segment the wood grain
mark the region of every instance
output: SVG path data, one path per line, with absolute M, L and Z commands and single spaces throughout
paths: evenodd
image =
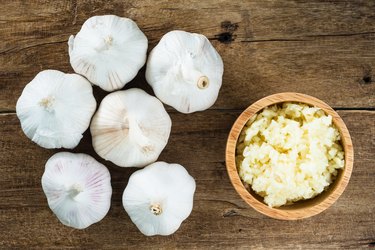
M 232 124 L 240 113 L 239 111 L 212 111 L 190 114 L 171 113 L 173 124 L 170 141 L 159 159 L 170 162 L 177 162 L 183 165 L 196 180 L 197 188 L 193 212 L 176 233 L 168 237 L 144 237 L 131 222 L 121 204 L 122 193 L 129 177 L 136 170 L 120 168 L 102 160 L 93 151 L 89 134 L 85 135 L 83 140 L 75 151 L 88 153 L 109 167 L 112 178 L 113 193 L 111 210 L 103 220 L 85 230 L 74 230 L 60 224 L 48 207 L 40 182 L 45 162 L 57 150 L 47 150 L 39 147 L 24 136 L 15 115 L 0 115 L 0 129 L 2 136 L 0 151 L 2 163 L 0 169 L 0 222 L 1 234 L 0 247 L 36 247 L 121 248 L 144 248 L 152 246 L 156 248 L 236 248 L 254 247 L 263 248 L 288 248 L 292 247 L 317 248 L 323 245 L 329 248 L 354 248 L 365 247 L 375 240 L 375 214 L 375 188 L 374 181 L 375 169 L 373 155 L 375 141 L 373 127 L 375 116 L 375 111 L 339 111 L 340 115 L 348 126 L 356 149 L 354 170 L 347 189 L 336 203 L 320 215 L 307 219 L 296 221 L 278 221 L 262 215 L 248 206 L 234 190 L 227 176 L 225 165 L 224 153 L 227 136 Z
M 229 177 L 233 186 L 245 202 L 258 211 L 270 217 L 285 220 L 294 220 L 307 218 L 318 214 L 330 207 L 340 196 L 344 191 L 349 181 L 353 167 L 353 144 L 348 130 L 345 124 L 339 115 L 328 105 L 322 101 L 314 97 L 304 94 L 292 92 L 284 92 L 265 97 L 257 101 L 244 110 L 236 120 L 229 133 L 226 148 L 226 165 Z M 235 158 L 238 138 L 246 123 L 256 114 L 266 107 L 284 102 L 291 102 L 304 103 L 319 108 L 332 117 L 332 122 L 340 132 L 343 149 L 345 153 L 345 165 L 343 170 L 339 172 L 335 181 L 330 185 L 329 189 L 313 199 L 297 202 L 291 205 L 286 206 L 282 206 L 278 208 L 271 208 L 263 202 L 263 199 L 253 191 L 247 189 L 242 182 L 238 173 L 237 166 Z
M 25 249 L 42 248 L 108 249 L 177 248 L 191 249 L 298 248 L 310 249 L 325 248 L 367 248 L 375 245 L 375 164 L 375 110 L 375 1 L 362 0 L 330 1 L 311 0 L 279 1 L 273 0 L 233 1 L 225 0 L 159 1 L 143 0 L 137 1 L 63 0 L 59 1 L 43 0 L 2 0 L 0 12 L 0 249 L 21 248 Z M 113 193 L 111 209 L 105 219 L 85 230 L 74 230 L 60 224 L 48 207 L 40 182 L 45 162 L 56 150 L 48 150 L 38 147 L 25 137 L 14 113 L 16 101 L 25 85 L 41 70 L 50 68 L 73 73 L 68 61 L 67 40 L 70 35 L 78 32 L 82 24 L 89 16 L 112 14 L 133 18 L 149 39 L 149 50 L 154 47 L 162 35 L 171 30 L 181 29 L 206 35 L 223 58 L 225 69 L 223 83 L 218 100 L 210 110 L 188 115 L 179 114 L 168 107 L 173 123 L 170 140 L 159 160 L 183 164 L 198 183 L 193 212 L 176 233 L 167 237 L 144 237 L 133 224 L 122 207 L 121 196 L 130 175 L 136 169 L 122 169 L 102 160 L 94 153 L 88 132 L 74 152 L 88 153 L 109 167 L 112 177 Z M 319 215 L 299 221 L 279 221 L 266 217 L 249 207 L 238 195 L 230 183 L 225 166 L 225 145 L 231 126 L 243 109 L 264 96 L 285 91 L 301 92 L 315 96 L 338 109 L 351 134 L 355 151 L 354 170 L 347 189 L 334 205 Z M 143 67 L 138 76 L 125 88 L 140 87 L 152 93 L 145 80 Z M 94 87 L 95 96 L 98 102 L 105 96 L 106 92 Z
M 86 1 L 6 1 L 2 6 L 0 29 L 2 41 L 0 45 L 0 107 L 0 111 L 9 111 L 14 110 L 15 103 L 23 88 L 40 70 L 52 68 L 66 72 L 72 72 L 68 59 L 67 40 L 70 35 L 78 32 L 83 22 L 90 16 L 110 13 L 134 19 L 150 41 L 149 49 L 153 48 L 162 35 L 171 30 L 178 29 L 202 33 L 210 39 L 222 57 L 225 65 L 224 84 L 214 109 L 244 109 L 253 102 L 269 94 L 291 91 L 311 94 L 337 108 L 359 108 L 368 107 L 375 108 L 375 86 L 374 82 L 375 62 L 375 52 L 373 48 L 375 41 L 375 1 L 360 1 L 226 1 L 216 2 L 195 0 L 188 3 L 175 1 L 172 7 L 169 1 L 161 1 L 156 4 L 152 1 L 122 1 L 103 2 L 94 0 Z M 141 76 L 132 82 L 145 86 L 144 71 Z

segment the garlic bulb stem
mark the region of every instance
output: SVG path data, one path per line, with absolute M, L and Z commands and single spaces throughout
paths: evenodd
M 155 215 L 157 216 L 161 214 L 162 213 L 162 209 L 160 205 L 161 204 L 152 204 L 150 207 L 150 211 Z
M 55 97 L 51 95 L 50 95 L 46 97 L 41 99 L 39 102 L 39 105 L 45 109 L 45 110 L 49 112 L 53 111 L 54 101 L 55 103 Z
M 100 52 L 107 50 L 109 50 L 113 43 L 113 37 L 109 35 L 110 36 L 103 37 L 103 39 L 96 48 L 97 51 Z
M 180 68 L 183 78 L 196 85 L 199 89 L 206 89 L 209 85 L 209 81 L 208 77 L 204 75 L 199 71 L 195 70 L 193 66 L 189 67 L 184 67 L 180 66 Z
M 77 196 L 77 195 L 83 191 L 83 188 L 77 183 L 74 184 L 69 188 L 68 192 L 70 197 L 73 198 Z
M 203 89 L 207 88 L 209 84 L 209 80 L 208 77 L 204 76 L 203 76 L 199 78 L 197 84 L 197 85 L 199 89 Z

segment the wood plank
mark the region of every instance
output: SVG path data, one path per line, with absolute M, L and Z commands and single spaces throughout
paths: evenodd
M 56 151 L 40 148 L 26 138 L 21 131 L 17 117 L 13 114 L 0 114 L 0 177 L 1 192 L 0 197 L 0 248 L 44 247 L 53 248 L 69 247 L 78 248 L 146 248 L 151 246 L 155 248 L 234 248 L 293 248 L 337 248 L 352 249 L 365 248 L 375 243 L 375 190 L 374 179 L 375 111 L 338 111 L 348 127 L 354 143 L 355 159 L 353 174 L 346 191 L 332 207 L 318 216 L 299 221 L 280 221 L 265 217 L 247 206 L 235 192 L 230 183 L 225 169 L 224 154 L 226 138 L 232 124 L 240 112 L 235 110 L 211 110 L 189 115 L 172 112 L 171 117 L 173 122 L 171 139 L 159 159 L 170 162 L 177 162 L 184 165 L 197 182 L 197 188 L 193 212 L 176 233 L 167 237 L 144 237 L 131 222 L 121 205 L 121 196 L 130 175 L 136 169 L 122 169 L 100 159 L 92 150 L 90 135 L 86 133 L 83 140 L 74 151 L 89 153 L 109 167 L 112 177 L 113 192 L 111 208 L 108 215 L 99 223 L 91 226 L 86 230 L 74 230 L 61 225 L 49 209 L 41 187 L 40 180 L 46 160 Z
M 375 108 L 375 81 L 373 76 L 375 69 L 375 1 L 246 1 L 242 2 L 226 1 L 217 2 L 196 0 L 187 5 L 184 1 L 175 1 L 172 8 L 169 0 L 160 1 L 156 4 L 151 1 L 139 1 L 135 2 L 118 0 L 110 2 L 92 1 L 17 1 L 6 1 L 2 6 L 0 22 L 0 91 L 0 111 L 14 111 L 16 101 L 25 85 L 41 70 L 51 68 L 69 72 L 73 72 L 68 62 L 67 41 L 69 35 L 77 33 L 84 21 L 90 16 L 110 13 L 134 19 L 149 38 L 150 44 L 149 49 L 153 48 L 164 33 L 174 29 L 180 29 L 201 33 L 210 38 L 224 60 L 225 70 L 222 89 L 218 100 L 212 109 L 242 109 L 263 96 L 277 92 L 290 91 L 297 91 L 315 96 L 338 108 Z M 141 86 L 150 89 L 144 80 L 144 68 L 139 75 L 129 86 Z M 101 96 L 106 95 L 104 91 L 96 90 Z
M 249 248 L 367 248 L 375 245 L 375 188 L 374 181 L 375 111 L 340 111 L 339 113 L 347 124 L 353 140 L 355 153 L 354 171 L 347 189 L 335 205 L 320 215 L 301 221 L 278 221 L 263 216 L 247 206 L 234 191 L 227 176 L 224 158 L 225 141 L 230 128 L 240 111 L 263 96 L 277 92 L 296 91 L 316 96 L 336 108 L 354 108 L 371 110 L 375 108 L 375 1 L 362 0 L 354 1 L 329 0 L 291 1 L 258 0 L 248 1 L 177 1 L 157 1 L 83 1 L 16 0 L 2 1 L 0 27 L 0 114 L 0 124 L 0 240 L 0 249 L 36 247 L 55 248 L 150 248 Z M 72 73 L 68 60 L 66 43 L 69 35 L 77 33 L 84 21 L 92 15 L 113 14 L 133 18 L 149 38 L 149 50 L 154 47 L 162 35 L 171 30 L 180 29 L 205 34 L 221 54 L 225 64 L 223 87 L 218 100 L 211 110 L 189 115 L 178 114 L 169 108 L 173 122 L 171 139 L 159 159 L 184 165 L 198 183 L 193 212 L 176 233 L 167 237 L 144 237 L 134 226 L 122 207 L 121 196 L 129 177 L 136 169 L 122 169 L 100 159 L 93 151 L 88 131 L 74 152 L 84 152 L 92 155 L 110 168 L 113 186 L 112 207 L 104 220 L 84 230 L 74 230 L 60 224 L 48 207 L 40 182 L 46 160 L 56 151 L 39 148 L 23 135 L 14 112 L 16 101 L 25 85 L 41 70 L 51 68 Z M 144 78 L 144 68 L 126 88 L 140 87 L 152 93 Z M 107 93 L 95 87 L 95 96 L 99 102 Z

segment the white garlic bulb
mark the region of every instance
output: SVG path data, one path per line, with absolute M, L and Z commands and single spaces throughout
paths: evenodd
M 115 92 L 108 95 L 103 99 L 97 112 L 94 116 L 90 127 L 92 138 L 93 146 L 96 152 L 103 158 L 111 161 L 117 165 L 123 167 L 142 167 L 152 162 L 156 161 L 161 152 L 167 144 L 171 128 L 171 120 L 162 103 L 156 98 L 139 89 L 134 88 L 128 90 Z
M 119 89 L 134 78 L 141 67 L 145 64 L 148 41 L 146 37 L 138 27 L 136 23 L 130 19 L 120 17 L 113 15 L 105 15 L 103 16 L 94 16 L 86 20 L 81 29 L 75 37 L 71 36 L 68 41 L 69 49 L 70 62 L 75 72 L 84 75 L 89 81 L 107 91 L 111 91 Z
M 112 190 L 110 182 L 110 174 L 107 168 L 88 155 L 84 154 L 77 154 L 65 152 L 60 152 L 52 156 L 47 162 L 45 166 L 45 171 L 41 180 L 43 190 L 47 198 L 49 207 L 63 224 L 78 229 L 82 229 L 102 220 L 109 210 L 111 200 Z
M 177 110 L 183 113 L 190 113 L 207 109 L 213 105 L 217 98 L 222 83 L 223 67 L 222 59 L 215 49 L 204 35 L 179 31 L 171 31 L 163 36 L 159 43 L 151 52 L 148 59 L 146 73 L 147 82 L 151 85 L 157 97 L 163 102 L 173 107 Z
M 195 181 L 188 173 L 184 167 L 178 164 L 170 164 L 163 162 L 156 162 L 140 170 L 137 171 L 131 175 L 123 194 L 123 206 L 133 222 L 142 233 L 148 236 L 157 235 L 169 235 L 173 233 L 179 228 L 181 224 L 191 213 L 193 206 L 193 198 L 196 186 Z
M 73 148 L 77 146 L 82 137 L 83 132 L 88 128 L 91 118 L 96 108 L 96 102 L 92 90 L 92 86 L 86 79 L 79 75 L 75 74 L 68 74 L 55 70 L 44 70 L 36 75 L 31 82 L 27 84 L 17 102 L 16 109 L 17 115 L 21 123 L 22 129 L 28 138 L 44 148 Z

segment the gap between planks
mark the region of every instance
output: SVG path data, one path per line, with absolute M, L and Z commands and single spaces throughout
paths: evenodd
M 361 36 L 364 35 L 375 35 L 375 31 L 367 31 L 369 32 L 351 33 L 347 33 L 327 34 L 314 34 L 302 36 L 293 37 L 289 38 L 275 38 L 263 39 L 245 40 L 248 38 L 244 37 L 240 39 L 245 39 L 239 41 L 241 42 L 255 43 L 260 42 L 295 42 L 304 41 L 302 42 L 309 41 L 315 41 L 319 39 L 320 38 L 327 38 L 334 37 L 332 38 L 343 37 Z M 216 36 L 213 38 L 208 38 L 211 40 L 217 40 Z
M 334 110 L 339 111 L 375 111 L 375 107 L 332 107 Z M 246 107 L 242 109 L 232 109 L 214 108 L 206 110 L 208 111 L 216 111 L 221 112 L 219 111 L 230 112 L 241 112 L 246 109 Z M 15 115 L 17 111 L 13 110 L 0 110 L 0 115 Z M 168 110 L 167 108 L 167 112 L 172 113 L 179 113 L 178 111 L 174 110 Z
M 375 31 L 367 31 L 369 32 L 351 33 L 326 34 L 315 34 L 307 35 L 299 37 L 281 38 L 257 39 L 249 40 L 245 37 L 235 37 L 239 39 L 239 40 L 234 39 L 230 42 L 250 43 L 269 42 L 304 42 L 308 41 L 313 42 L 319 40 L 319 38 L 325 38 L 334 37 L 332 38 L 343 37 L 359 36 L 368 35 L 375 35 Z M 17 52 L 27 49 L 41 46 L 65 43 L 69 40 L 64 38 L 64 40 L 54 41 L 30 45 L 18 48 L 14 47 L 1 51 L 0 50 L 0 55 L 5 54 Z M 208 37 L 209 40 L 216 40 L 220 39 L 216 35 L 212 37 Z M 148 31 L 150 30 L 145 29 Z M 149 40 L 152 41 L 152 39 Z

